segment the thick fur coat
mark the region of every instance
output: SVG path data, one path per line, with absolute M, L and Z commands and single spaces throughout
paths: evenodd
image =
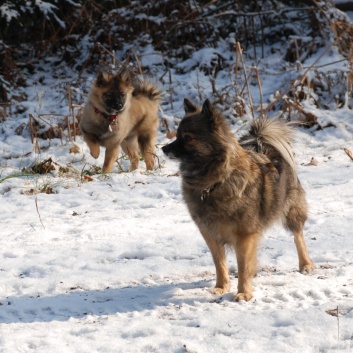
M 176 140 L 163 148 L 165 155 L 180 160 L 180 171 L 182 178 L 182 193 L 190 213 L 204 238 L 212 254 L 216 269 L 217 280 L 214 292 L 220 294 L 230 291 L 225 246 L 229 245 L 235 249 L 238 267 L 238 291 L 234 300 L 250 300 L 253 296 L 252 280 L 257 268 L 257 247 L 261 234 L 276 221 L 282 221 L 285 227 L 293 232 L 299 259 L 299 268 L 301 272 L 311 272 L 315 267 L 308 254 L 302 230 L 307 217 L 307 204 L 304 191 L 298 179 L 291 144 L 293 131 L 287 124 L 279 120 L 258 119 L 253 122 L 248 135 L 237 141 L 222 115 L 206 100 L 201 109 L 186 98 L 184 104 L 186 114 L 178 127 Z
M 138 168 L 139 160 L 139 148 L 144 159 L 147 170 L 154 170 L 154 148 L 158 125 L 158 109 L 162 94 L 157 86 L 149 82 L 133 83 L 128 71 L 124 70 L 115 75 L 100 71 L 91 86 L 87 101 L 80 122 L 80 129 L 93 157 L 98 158 L 101 146 L 106 147 L 103 169 L 104 173 L 111 172 L 120 152 L 119 147 L 121 146 L 130 159 L 130 171 Z

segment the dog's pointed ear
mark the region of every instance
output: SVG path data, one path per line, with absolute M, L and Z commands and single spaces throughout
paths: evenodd
M 102 87 L 106 82 L 106 73 L 102 70 L 100 69 L 98 73 L 96 78 L 96 82 L 97 86 Z
M 184 98 L 184 109 L 186 114 L 193 113 L 195 113 L 198 109 L 198 107 L 192 102 L 187 98 Z
M 202 112 L 202 116 L 208 124 L 210 131 L 213 131 L 216 127 L 218 124 L 219 115 L 216 113 L 215 109 L 208 98 L 207 98 L 203 104 L 201 114 Z
M 202 109 L 202 113 L 206 116 L 210 118 L 211 116 L 212 118 L 213 112 L 213 107 L 209 99 L 206 99 L 204 103 L 203 104 Z
M 124 67 L 123 67 L 119 73 L 117 75 L 118 78 L 123 81 L 127 84 L 130 84 L 132 81 L 132 77 L 129 70 Z

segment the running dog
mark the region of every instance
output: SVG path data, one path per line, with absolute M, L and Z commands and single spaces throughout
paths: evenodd
M 120 144 L 130 160 L 129 172 L 137 169 L 139 164 L 139 148 L 145 162 L 147 170 L 154 170 L 154 151 L 156 135 L 159 122 L 158 111 L 162 93 L 155 84 L 148 82 L 133 83 L 129 70 L 123 69 L 115 75 L 106 72 L 100 71 L 91 86 L 87 101 L 80 122 L 80 129 L 93 157 L 98 158 L 101 146 L 106 147 L 103 169 L 103 173 L 108 173 L 112 171 L 114 164 L 118 157 Z

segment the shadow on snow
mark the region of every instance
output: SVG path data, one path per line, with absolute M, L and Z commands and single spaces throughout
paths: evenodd
M 206 302 L 210 300 L 208 294 L 197 296 L 190 294 L 183 294 L 183 291 L 188 290 L 201 289 L 206 286 L 210 286 L 210 283 L 203 281 L 202 282 L 155 285 L 147 286 L 139 285 L 131 287 L 117 288 L 107 288 L 103 290 L 75 290 L 64 294 L 60 294 L 52 296 L 46 296 L 30 297 L 26 296 L 18 297 L 9 297 L 0 301 L 0 323 L 25 323 L 59 321 L 65 321 L 71 318 L 80 318 L 90 315 L 96 315 L 100 316 L 137 311 L 152 310 L 157 307 L 161 306 L 176 305 L 194 305 L 194 301 L 201 302 Z

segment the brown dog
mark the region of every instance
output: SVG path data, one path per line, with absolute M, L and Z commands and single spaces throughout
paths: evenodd
M 161 92 L 157 86 L 148 82 L 133 84 L 128 70 L 123 70 L 115 75 L 104 72 L 99 72 L 90 89 L 89 95 L 80 122 L 80 129 L 93 157 L 98 159 L 101 145 L 106 148 L 103 170 L 104 173 L 111 172 L 118 156 L 120 144 L 128 155 L 131 163 L 129 172 L 138 168 L 139 160 L 138 147 L 139 147 L 145 162 L 147 170 L 154 170 L 154 148 L 159 120 L 158 115 L 159 103 L 161 99 Z
M 234 300 L 250 300 L 253 296 L 252 279 L 256 272 L 257 258 L 257 247 L 259 239 L 264 230 L 279 220 L 294 233 L 294 238 L 298 254 L 300 271 L 310 273 L 315 267 L 308 254 L 303 234 L 303 227 L 307 217 L 307 205 L 304 191 L 297 177 L 291 144 L 293 132 L 286 123 L 279 120 L 258 119 L 253 122 L 248 135 L 237 141 L 223 117 L 212 106 L 207 99 L 201 109 L 185 98 L 184 104 L 186 115 L 182 120 L 177 131 L 177 137 L 175 141 L 163 147 L 163 152 L 168 156 L 179 160 L 182 179 L 182 188 L 183 196 L 193 219 L 198 226 L 212 254 L 216 269 L 217 282 L 213 293 L 221 294 L 229 291 L 229 280 L 225 249 L 225 245 L 231 245 L 235 250 L 238 266 L 238 292 Z

